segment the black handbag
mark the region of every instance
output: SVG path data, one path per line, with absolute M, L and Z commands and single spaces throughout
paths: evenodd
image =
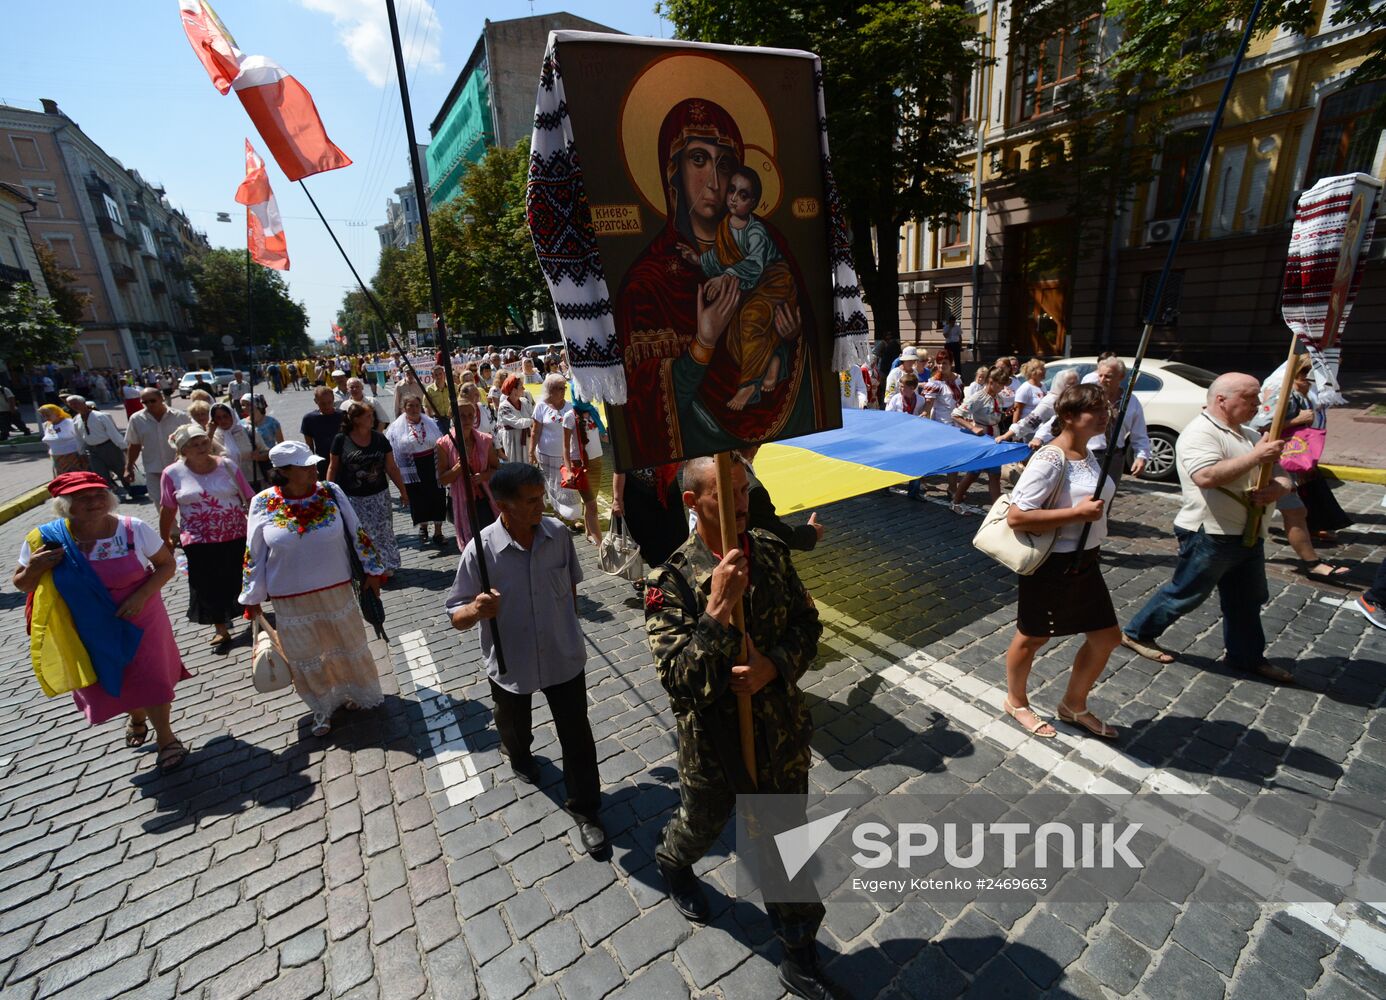
M 342 522 L 349 561 L 351 568 L 352 584 L 363 619 L 372 626 L 378 639 L 388 639 L 384 629 L 385 612 L 379 594 L 372 588 L 365 586 L 366 573 L 357 553 L 347 524 L 343 515 Z

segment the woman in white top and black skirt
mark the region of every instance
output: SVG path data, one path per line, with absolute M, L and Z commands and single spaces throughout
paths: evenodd
M 1087 696 L 1121 638 L 1113 605 L 1100 570 L 1100 546 L 1107 533 L 1106 506 L 1116 488 L 1110 477 L 1104 485 L 1101 499 L 1093 498 L 1102 460 L 1087 446 L 1090 440 L 1106 432 L 1110 409 L 1103 391 L 1097 385 L 1081 385 L 1066 390 L 1055 405 L 1056 421 L 1063 428 L 1050 444 L 1034 454 L 1014 488 L 1007 522 L 1011 528 L 1033 532 L 1057 531 L 1051 554 L 1033 575 L 1019 577 L 1018 622 L 1006 656 L 1007 697 L 1002 706 L 1025 730 L 1038 737 L 1053 738 L 1057 732 L 1028 706 L 1027 683 L 1037 651 L 1052 637 L 1085 634 L 1086 640 L 1076 655 L 1065 694 L 1055 710 L 1058 718 L 1101 738 L 1114 739 L 1118 732 L 1089 711 Z M 1092 525 L 1081 556 L 1075 556 L 1084 526 Z

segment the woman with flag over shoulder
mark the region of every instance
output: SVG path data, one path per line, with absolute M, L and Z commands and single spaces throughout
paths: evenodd
M 48 486 L 57 518 L 32 531 L 22 545 L 12 583 L 33 600 L 31 650 L 41 685 L 50 696 L 67 690 L 92 725 L 126 714 L 125 743 L 136 749 L 148 740 L 151 723 L 155 731 L 159 771 L 169 772 L 181 765 L 189 753 L 170 725 L 175 685 L 191 676 L 183 664 L 160 592 L 176 572 L 174 557 L 156 530 L 140 520 L 116 515 L 117 499 L 102 476 L 86 470 L 59 474 Z M 58 655 L 66 662 L 54 663 L 48 655 Z M 54 686 L 55 672 L 63 681 Z

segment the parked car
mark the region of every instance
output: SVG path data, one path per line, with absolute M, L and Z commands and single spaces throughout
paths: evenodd
M 215 377 L 218 389 L 223 391 L 226 390 L 234 379 L 234 370 L 229 368 L 213 368 L 212 373 Z
M 190 371 L 184 374 L 178 385 L 178 393 L 181 398 L 187 398 L 196 386 L 199 379 L 212 391 L 219 387 L 217 379 L 212 370 L 201 370 L 199 371 Z
M 1179 433 L 1201 412 L 1206 402 L 1206 391 L 1216 377 L 1216 373 L 1185 363 L 1146 358 L 1137 379 L 1134 395 L 1143 405 L 1151 447 L 1151 457 L 1140 478 L 1153 481 L 1174 481 L 1177 477 L 1175 463 L 1175 444 Z M 1045 386 L 1049 386 L 1061 371 L 1076 367 L 1081 378 L 1096 369 L 1097 357 L 1062 358 L 1046 364 Z M 1122 358 L 1129 367 L 1134 358 Z

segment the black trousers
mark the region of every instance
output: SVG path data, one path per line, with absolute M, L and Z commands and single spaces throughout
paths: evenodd
M 592 820 L 596 820 L 600 807 L 600 780 L 594 740 L 587 714 L 585 671 L 580 671 L 573 679 L 541 690 L 548 703 L 562 751 L 564 779 L 567 796 L 566 807 L 571 813 Z M 495 722 L 504 750 L 514 764 L 527 764 L 532 758 L 532 694 L 511 693 L 490 680 Z

